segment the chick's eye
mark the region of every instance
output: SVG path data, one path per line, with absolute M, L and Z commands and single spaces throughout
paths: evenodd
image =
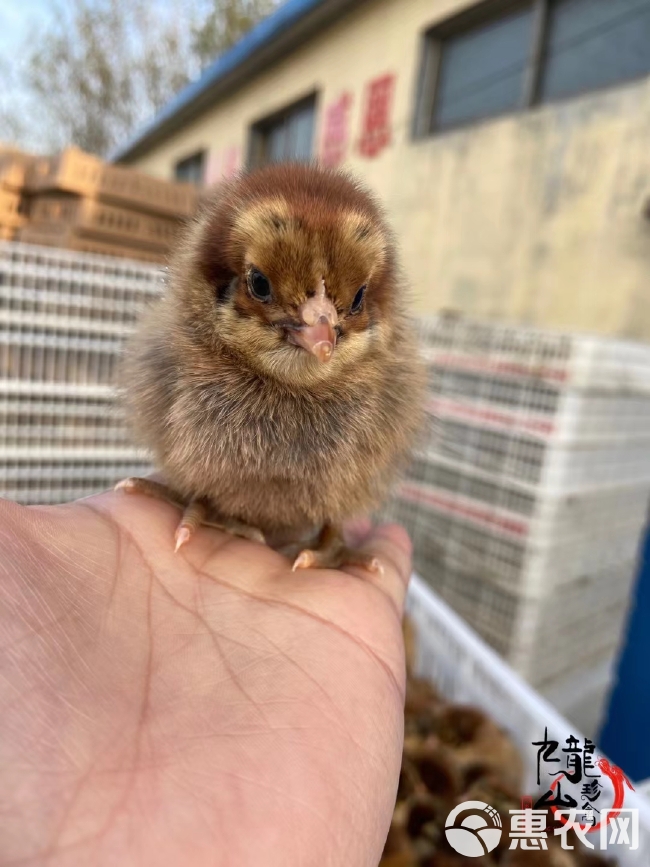
M 366 290 L 366 286 L 365 284 L 360 287 L 355 296 L 351 305 L 350 309 L 350 313 L 354 314 L 359 312 L 363 304 L 364 299 Z
M 251 295 L 257 300 L 264 302 L 270 301 L 272 296 L 272 291 L 270 281 L 259 269 L 251 268 L 248 274 L 248 287 Z

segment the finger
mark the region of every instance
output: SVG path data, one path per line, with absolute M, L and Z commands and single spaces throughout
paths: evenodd
M 386 524 L 378 527 L 373 531 L 364 543 L 360 550 L 371 555 L 377 559 L 381 567 L 379 571 L 371 572 L 363 569 L 365 579 L 381 587 L 394 602 L 400 615 L 403 613 L 405 597 L 412 569 L 411 555 L 412 547 L 410 539 L 405 529 L 398 524 Z M 355 570 L 355 574 L 359 574 L 359 570 Z

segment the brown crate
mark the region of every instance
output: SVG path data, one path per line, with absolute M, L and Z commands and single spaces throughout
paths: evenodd
M 0 157 L 9 156 L 19 156 L 24 155 L 24 151 L 17 147 L 8 143 L 0 141 Z
M 80 236 L 69 230 L 61 232 L 59 225 L 41 224 L 37 226 L 29 225 L 22 229 L 18 230 L 17 239 L 25 243 L 56 247 L 71 250 L 119 257 L 154 263 L 161 263 L 166 261 L 165 253 L 111 243 L 94 238 Z
M 123 242 L 129 246 L 136 246 L 163 252 L 167 251 L 178 236 L 181 225 L 180 219 L 148 214 L 70 194 L 52 193 L 33 196 L 30 209 L 30 223 L 36 227 L 41 223 L 57 223 L 74 229 L 75 233 L 107 240 L 111 239 Z
M 56 157 L 36 158 L 28 174 L 27 188 L 32 193 L 53 190 L 69 192 L 130 206 L 150 213 L 181 217 L 191 215 L 196 208 L 197 198 L 196 188 L 191 184 L 175 183 L 152 177 L 127 167 L 106 164 L 98 158 L 75 148 L 68 148 Z
M 16 227 L 24 225 L 24 218 L 21 212 L 21 197 L 19 193 L 2 189 L 0 189 L 0 224 L 10 227 Z
M 21 192 L 25 185 L 29 168 L 34 159 L 32 156 L 24 153 L 3 153 L 0 149 L 0 188 L 17 192 Z

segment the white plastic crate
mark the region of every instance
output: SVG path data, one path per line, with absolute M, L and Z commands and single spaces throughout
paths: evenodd
M 84 254 L 47 247 L 13 242 L 1 242 L 0 247 L 0 282 L 3 300 L 2 309 L 20 313 L 36 314 L 40 316 L 52 315 L 58 318 L 64 315 L 90 321 L 120 322 L 128 325 L 133 323 L 142 307 L 144 297 L 155 298 L 160 292 L 164 269 L 129 260 L 92 254 Z
M 534 687 L 544 698 L 585 735 L 593 739 L 597 739 L 605 718 L 616 675 L 618 653 L 600 655 L 596 654 L 581 669 L 570 672 L 549 683 Z
M 386 516 L 403 524 L 412 536 L 416 556 L 433 567 L 447 556 L 454 557 L 467 570 L 474 569 L 483 580 L 529 597 L 543 598 L 575 580 L 607 566 L 614 566 L 629 562 L 636 556 L 646 511 L 646 495 L 642 492 L 639 508 L 634 507 L 635 495 L 630 494 L 631 504 L 619 514 L 616 510 L 619 495 L 609 497 L 610 512 L 603 508 L 603 501 L 607 506 L 608 496 L 597 498 L 592 506 L 593 520 L 581 520 L 579 507 L 574 512 L 575 520 L 562 521 L 556 517 L 538 522 L 521 514 L 487 504 L 471 497 L 409 481 L 401 484 L 384 512 Z M 566 510 L 558 505 L 558 514 Z
M 612 435 L 581 437 L 570 435 L 547 437 L 526 430 L 498 428 L 491 424 L 479 423 L 474 416 L 469 421 L 460 413 L 433 416 L 428 431 L 419 446 L 418 454 L 447 459 L 468 467 L 476 467 L 499 478 L 507 477 L 535 486 L 541 497 L 547 491 L 567 490 L 610 484 L 650 481 L 650 419 L 643 419 L 644 430 L 637 429 L 640 423 L 637 419 L 630 422 L 630 430 Z M 434 412 L 436 401 L 430 403 L 430 412 Z M 617 409 L 612 405 L 611 412 L 613 418 Z
M 126 260 L 14 243 L 0 244 L 0 495 L 28 504 L 65 502 L 107 488 L 126 475 L 146 473 L 151 468 L 146 456 L 132 446 L 121 415 L 115 405 L 115 385 L 118 360 L 125 340 L 143 308 L 161 293 L 164 275 L 160 268 Z
M 530 435 L 543 440 L 571 440 L 577 438 L 611 438 L 625 434 L 646 434 L 650 426 L 650 396 L 639 393 L 583 391 L 552 386 L 525 379 L 508 381 L 506 389 L 503 382 L 493 377 L 486 379 L 477 374 L 472 376 L 452 369 L 445 370 L 442 374 L 435 367 L 430 377 L 432 395 L 427 406 L 436 418 L 453 423 L 480 426 L 492 431 L 518 435 Z
M 470 463 L 466 464 L 432 452 L 426 455 L 416 454 L 407 474 L 407 481 L 431 491 L 451 507 L 456 501 L 460 503 L 472 500 L 499 511 L 505 519 L 509 516 L 514 524 L 521 523 L 526 537 L 550 535 L 557 539 L 584 531 L 593 532 L 594 528 L 615 516 L 617 523 L 640 522 L 644 520 L 650 495 L 650 473 L 646 468 L 646 478 L 639 472 L 636 477 L 571 488 L 547 488 L 542 492 L 533 484 L 512 478 L 506 474 L 493 474 Z M 650 455 L 650 440 L 648 440 L 648 455 L 644 455 L 647 463 Z
M 625 618 L 638 546 L 647 517 L 650 488 L 650 346 L 622 341 L 480 322 L 449 315 L 422 324 L 421 337 L 429 367 L 428 425 L 412 465 L 384 514 L 403 523 L 413 537 L 415 566 L 457 611 L 532 682 L 547 685 L 588 663 L 589 653 L 609 661 L 615 652 Z M 579 611 L 580 586 L 591 593 L 582 618 Z M 615 583 L 614 599 L 601 575 L 610 575 Z M 575 622 L 571 630 L 566 621 L 569 611 Z
M 580 738 L 580 733 L 506 664 L 442 601 L 415 575 L 411 582 L 407 602 L 407 609 L 414 623 L 417 639 L 417 668 L 419 674 L 429 679 L 450 701 L 472 704 L 483 709 L 512 735 L 522 754 L 526 771 L 525 788 L 532 796 L 538 789 L 536 782 L 536 756 L 532 743 L 541 739 L 546 728 L 550 736 L 563 743 L 571 734 Z M 627 791 L 624 806 L 639 809 L 640 845 L 636 852 L 621 846 L 612 846 L 608 855 L 616 857 L 621 867 L 647 867 L 650 856 L 650 802 L 639 792 Z
M 428 567 L 426 582 L 530 683 L 538 687 L 592 664 L 594 660 L 604 657 L 611 658 L 616 651 L 629 606 L 630 589 L 635 573 L 635 562 L 587 576 L 544 599 L 530 599 L 502 589 L 485 580 L 473 570 L 468 571 L 447 560 L 432 568 L 430 564 L 422 564 L 416 555 L 414 563 L 419 574 L 424 574 L 423 565 Z
M 650 395 L 650 347 L 646 344 L 597 336 L 554 332 L 531 328 L 476 321 L 461 316 L 447 315 L 424 321 L 421 327 L 421 337 L 426 358 L 431 365 L 439 369 L 447 368 L 496 378 L 501 381 L 528 379 L 533 383 L 549 384 L 556 387 Z M 529 392 L 532 399 L 536 389 L 529 387 Z
M 421 330 L 425 358 L 429 361 L 430 389 L 428 408 L 432 418 L 421 452 L 479 468 L 496 476 L 516 479 L 538 486 L 540 496 L 564 490 L 650 480 L 650 346 L 609 339 L 473 321 L 460 317 L 449 316 L 423 322 Z

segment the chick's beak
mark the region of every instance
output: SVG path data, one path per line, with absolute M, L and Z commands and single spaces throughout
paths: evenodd
M 334 305 L 326 295 L 323 284 L 321 290 L 302 304 L 298 311 L 302 325 L 290 331 L 288 337 L 289 341 L 313 354 L 321 362 L 326 362 L 330 360 L 336 343 L 336 332 L 335 327 L 338 323 L 338 316 Z

